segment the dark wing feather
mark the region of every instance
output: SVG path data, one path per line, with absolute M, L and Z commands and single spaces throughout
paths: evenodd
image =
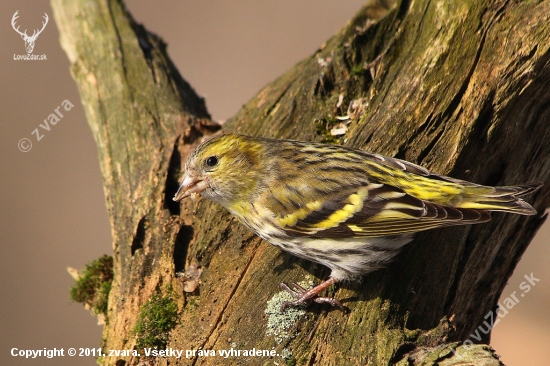
M 405 234 L 437 227 L 477 223 L 490 220 L 490 215 L 484 208 L 458 207 L 479 194 L 494 193 L 494 188 L 475 185 L 463 186 L 461 181 L 431 174 L 427 169 L 405 161 L 336 146 L 286 141 L 273 143 L 273 151 L 270 155 L 275 156 L 269 170 L 272 181 L 267 184 L 261 200 L 274 215 L 274 225 L 283 228 L 289 236 L 334 237 L 370 237 Z M 470 189 L 464 199 L 462 195 L 465 189 Z
M 491 217 L 488 211 L 448 207 L 421 200 L 406 194 L 397 188 L 379 184 L 371 184 L 360 188 L 368 188 L 368 196 L 363 199 L 361 209 L 356 212 L 345 215 L 339 215 L 350 202 L 349 197 L 358 193 L 358 188 L 351 189 L 324 202 L 320 208 L 312 211 L 304 217 L 297 220 L 293 225 L 285 227 L 285 233 L 295 237 L 305 236 L 321 238 L 372 237 L 407 234 L 439 227 L 479 223 L 489 221 Z

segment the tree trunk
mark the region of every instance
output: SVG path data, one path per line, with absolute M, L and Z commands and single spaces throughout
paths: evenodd
M 182 358 L 147 357 L 140 348 L 140 356 L 103 357 L 103 364 L 213 365 L 226 364 L 272 364 L 269 357 L 221 357 L 219 350 L 276 350 L 273 361 L 311 365 L 466 364 L 499 365 L 490 347 L 471 343 L 489 343 L 490 332 L 478 331 L 490 312 L 495 316 L 498 298 L 521 256 L 545 218 L 543 214 L 550 201 L 548 184 L 529 198 L 540 215 L 530 217 L 496 213 L 488 224 L 433 230 L 419 234 L 388 268 L 365 276 L 361 283 L 343 283 L 333 294 L 351 310 L 347 314 L 314 304 L 291 319 L 266 314 L 267 302 L 279 294 L 278 283 L 327 279 L 328 269 L 283 253 L 256 237 L 219 206 L 205 199 L 172 203 L 185 158 L 201 139 L 219 128 L 210 119 L 204 103 L 179 74 L 167 56 L 163 42 L 134 21 L 119 0 L 51 0 L 56 21 L 98 150 L 113 238 L 115 276 L 109 297 L 108 318 L 103 337 L 104 350 L 130 350 L 142 344 L 134 328 L 143 306 L 155 293 L 172 298 L 178 306 L 178 320 L 169 333 L 167 347 L 185 351 Z M 537 180 L 550 182 L 550 1 L 477 0 L 473 1 L 378 1 L 369 2 L 347 25 L 316 52 L 263 89 L 223 126 L 223 131 L 280 138 L 334 142 L 408 160 L 442 174 L 487 185 L 511 185 Z M 344 136 L 330 135 L 342 115 L 349 115 Z M 216 356 L 198 356 L 200 349 L 218 351 Z M 187 283 L 175 275 L 186 270 Z M 204 272 L 193 271 L 197 262 Z M 191 292 L 201 277 L 199 290 Z

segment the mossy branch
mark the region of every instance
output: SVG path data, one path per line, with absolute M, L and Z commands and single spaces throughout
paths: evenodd
M 279 343 L 266 330 L 265 310 L 269 299 L 276 294 L 279 283 L 326 277 L 327 271 L 313 264 L 295 259 L 260 241 L 215 204 L 201 199 L 177 205 L 171 202 L 184 160 L 200 138 L 220 128 L 210 120 L 203 102 L 179 74 L 167 56 L 162 41 L 134 22 L 119 0 L 51 0 L 56 20 L 98 149 L 114 243 L 114 278 L 108 304 L 109 322 L 104 331 L 106 349 L 133 349 L 137 342 L 132 330 L 138 322 L 140 311 L 161 286 L 170 285 L 179 316 L 166 347 L 178 349 L 275 349 L 293 363 L 346 365 L 431 364 L 498 364 L 497 358 L 487 346 L 462 344 L 494 308 L 514 267 L 545 218 L 542 214 L 550 202 L 549 184 L 529 199 L 541 214 L 530 218 L 495 213 L 493 221 L 483 225 L 435 230 L 418 235 L 389 268 L 366 276 L 361 284 L 346 284 L 335 293 L 351 311 L 348 315 L 314 306 L 293 324 L 293 337 Z M 265 136 L 320 141 L 336 135 L 340 143 L 420 163 L 436 172 L 489 185 L 515 184 L 536 180 L 550 182 L 550 108 L 550 1 L 417 1 L 372 1 L 320 49 L 263 89 L 223 126 L 226 131 Z M 223 358 L 169 359 L 170 364 L 221 364 Z M 126 355 L 119 362 L 138 363 L 137 359 Z M 241 364 L 258 364 L 256 359 L 240 358 Z M 186 285 L 175 273 L 185 271 Z M 489 342 L 489 331 L 478 342 Z M 168 360 L 157 358 L 152 361 L 164 365 Z M 117 360 L 104 359 L 106 365 Z

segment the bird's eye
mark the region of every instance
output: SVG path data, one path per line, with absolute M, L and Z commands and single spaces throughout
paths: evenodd
M 219 161 L 217 157 L 215 156 L 211 156 L 206 159 L 206 165 L 210 167 L 213 167 L 217 165 Z

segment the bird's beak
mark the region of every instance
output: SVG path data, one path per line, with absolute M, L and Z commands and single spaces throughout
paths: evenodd
M 178 190 L 173 198 L 174 201 L 178 202 L 194 193 L 199 193 L 203 191 L 203 190 L 207 188 L 207 183 L 205 180 L 189 175 L 185 175 L 182 183 Z

